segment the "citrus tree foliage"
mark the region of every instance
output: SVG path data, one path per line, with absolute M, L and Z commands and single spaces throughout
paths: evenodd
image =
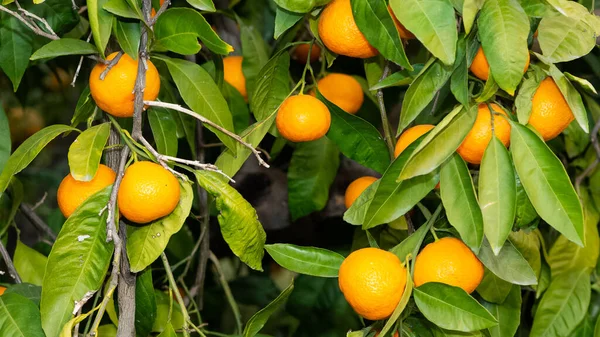
M 7 104 L 0 105 L 0 239 L 7 244 L 21 282 L 3 272 L 6 291 L 0 298 L 0 335 L 62 337 L 85 333 L 115 337 L 124 324 L 134 324 L 137 336 L 211 335 L 219 326 L 203 325 L 205 316 L 223 322 L 222 334 L 255 336 L 285 328 L 300 335 L 394 336 L 529 336 L 533 337 L 600 336 L 598 262 L 599 249 L 600 181 L 598 172 L 600 107 L 594 86 L 600 73 L 595 47 L 600 28 L 594 1 L 528 0 L 346 0 L 354 22 L 375 56 L 360 60 L 336 54 L 319 34 L 319 19 L 330 0 L 182 0 L 174 1 L 90 0 L 74 3 L 68 0 L 4 0 L 0 8 L 0 69 L 15 93 L 24 92 L 26 74 L 67 59 L 77 71 L 78 102 L 65 110 L 72 123 L 48 125 L 12 149 Z M 131 155 L 125 163 L 151 159 L 177 174 L 182 195 L 171 214 L 142 225 L 128 221 L 108 205 L 115 200 L 110 186 L 89 197 L 68 219 L 51 220 L 58 235 L 49 235 L 45 248 L 32 248 L 14 235 L 15 217 L 27 195 L 20 177 L 51 142 L 62 139 L 61 134 L 75 139 L 68 149 L 68 167 L 75 181 L 89 182 L 114 148 Z M 355 236 L 340 250 L 270 241 L 255 207 L 243 197 L 234 181 L 243 165 L 260 165 L 268 153 L 271 163 L 284 160 L 287 177 L 286 219 L 307 219 L 336 203 L 333 186 L 338 171 L 351 162 L 378 178 L 338 215 Z M 394 312 L 380 321 L 359 320 L 337 287 L 338 271 L 350 249 L 374 247 L 390 251 L 405 265 L 408 282 Z M 135 59 L 148 56 L 162 77 L 160 94 L 137 119 L 148 125 L 142 138 L 129 118 L 115 119 L 97 106 L 86 83 L 89 66 L 117 50 Z M 412 280 L 416 256 L 425 245 L 447 236 L 461 239 L 484 265 L 483 279 L 474 293 L 433 281 L 416 287 Z M 289 96 L 305 93 L 319 99 L 330 112 L 330 126 L 323 138 L 297 144 L 282 137 L 275 124 L 279 109 Z M 536 109 L 535 93 L 545 80 L 552 79 L 573 116 L 552 140 L 529 122 Z M 491 112 L 491 124 L 501 118 L 510 125 L 510 135 L 483 143 L 478 163 L 466 158 L 460 148 L 472 127 L 478 125 L 478 111 L 493 105 L 503 111 Z M 316 81 L 333 72 L 351 74 L 361 87 L 360 111 L 352 115 L 316 86 Z M 128 270 L 135 274 L 135 322 L 119 322 L 118 270 L 124 250 Z M 235 289 L 235 276 L 283 268 L 296 278 L 266 289 Z M 210 218 L 235 258 L 224 268 L 207 246 Z M 244 91 L 224 76 L 224 57 L 243 56 Z M 395 140 L 413 125 L 432 124 L 430 128 L 394 154 Z M 216 284 L 200 298 L 204 281 L 190 278 L 189 268 L 202 274 L 209 257 Z M 233 298 L 246 291 L 262 295 L 258 307 Z M 474 70 L 481 49 L 489 66 L 484 79 Z M 296 51 L 302 44 L 319 52 L 299 60 Z M 592 76 L 576 76 L 578 69 L 590 67 Z M 311 324 L 319 320 L 328 322 L 316 330 Z M 401 35 L 396 19 L 410 36 Z M 125 242 L 115 242 L 119 230 Z M 281 204 L 268 205 L 274 213 Z M 0 100 L 13 95 L 3 91 Z

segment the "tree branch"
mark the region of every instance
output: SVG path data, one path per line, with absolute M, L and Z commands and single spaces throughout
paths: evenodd
M 50 238 L 54 241 L 56 240 L 57 236 L 39 216 L 35 212 L 32 207 L 25 203 L 21 203 L 20 210 L 24 216 L 28 219 L 31 224 Z
M 380 113 L 382 122 L 382 126 L 384 133 L 384 139 L 387 145 L 390 154 L 390 158 L 394 159 L 394 144 L 393 139 L 396 140 L 392 136 L 391 132 L 391 128 L 387 117 L 387 113 L 384 100 L 383 94 L 383 90 L 379 89 L 376 96 L 377 96 Z M 386 62 L 381 78 L 380 77 L 380 82 L 385 79 L 388 75 L 390 71 L 389 64 L 390 63 Z
M 165 12 L 170 4 L 171 1 L 169 0 L 165 0 L 159 9 L 156 13 L 154 17 L 150 18 L 149 22 L 148 20 L 148 25 L 151 27 L 155 26 L 154 25 L 157 21 L 159 16 Z
M 224 291 L 227 299 L 230 305 L 234 315 L 236 322 L 238 333 L 242 333 L 243 329 L 242 328 L 241 315 L 239 309 L 228 284 L 224 274 L 221 268 L 220 263 L 218 259 L 211 250 L 209 253 L 209 258 L 213 264 L 216 271 L 219 277 L 219 280 Z
M 7 266 L 9 272 L 9 276 L 14 279 L 16 283 L 22 283 L 22 281 L 15 268 L 12 260 L 9 254 L 1 240 L 0 241 L 0 253 L 2 256 Z
M 0 6 L 0 11 L 3 11 L 11 15 L 16 18 L 23 23 L 29 28 L 36 34 L 47 38 L 52 40 L 56 40 L 61 39 L 53 32 L 55 34 L 48 33 L 44 31 L 39 27 L 36 25 L 34 25 L 27 20 L 22 16 L 15 12 L 1 5 Z M 26 10 L 21 10 L 24 11 Z

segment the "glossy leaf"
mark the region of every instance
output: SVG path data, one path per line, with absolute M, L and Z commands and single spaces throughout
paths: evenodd
M 502 304 L 506 299 L 513 285 L 509 282 L 505 281 L 498 277 L 488 269 L 486 267 L 484 274 L 484 276 L 481 282 L 476 289 L 478 294 L 482 297 L 485 301 L 493 303 Z
M 184 101 L 194 112 L 198 113 L 229 131 L 233 131 L 233 123 L 231 113 L 225 100 L 219 89 L 210 75 L 203 68 L 196 64 L 185 60 L 169 58 L 164 56 L 156 57 L 156 58 L 166 63 L 176 85 Z M 235 154 L 236 152 L 236 143 L 232 138 L 217 130 L 209 126 L 205 126 L 210 130 Z
M 96 105 L 90 94 L 89 86 L 86 86 L 82 91 L 78 100 L 75 108 L 75 112 L 71 120 L 71 126 L 75 127 L 79 124 L 87 120 L 93 113 L 96 107 Z
M 351 0 L 352 12 L 356 24 L 367 40 L 387 59 L 409 70 L 413 69 L 405 53 L 403 45 L 394 22 L 387 7 L 385 2 L 377 0 Z
M 549 286 L 541 300 L 535 313 L 533 324 L 530 335 L 532 337 L 553 337 L 566 336 L 570 334 L 584 318 L 590 301 L 590 269 L 580 269 L 570 273 L 565 273 L 553 278 Z
M 115 18 L 113 30 L 121 49 L 133 59 L 137 59 L 141 34 L 141 26 L 140 22 L 128 22 L 116 19 Z
M 289 75 L 290 57 L 288 52 L 281 52 L 272 57 L 264 67 L 260 71 L 257 77 L 252 99 L 250 101 L 250 108 L 256 119 L 261 121 L 269 117 L 272 112 L 275 111 L 287 96 L 290 90 L 289 85 Z
M 177 125 L 173 116 L 167 109 L 158 107 L 152 107 L 147 111 L 149 123 L 156 143 L 156 148 L 159 153 L 170 156 L 177 156 L 178 148 L 178 139 L 175 137 Z
M 381 180 L 377 180 L 366 188 L 353 203 L 349 209 L 344 213 L 343 220 L 351 224 L 356 225 L 361 225 L 365 221 L 366 213 L 372 201 Z
M 313 7 L 325 5 L 332 0 L 273 0 L 277 5 L 289 11 L 300 13 L 306 13 L 312 11 Z
M 157 313 L 157 306 L 153 283 L 152 270 L 148 269 L 138 274 L 136 279 L 135 298 L 135 323 L 136 335 L 141 336 L 148 336 L 152 329 Z
M 339 151 L 334 143 L 327 138 L 324 137 L 314 141 L 302 143 L 298 143 L 293 153 L 287 175 L 288 187 L 288 203 L 292 220 L 296 220 L 313 212 L 322 210 L 326 205 L 329 198 L 329 189 L 335 178 L 339 165 Z
M 434 0 L 430 1 L 418 0 L 391 0 L 390 5 L 394 13 L 400 22 L 422 42 L 429 51 L 447 65 L 452 65 L 455 60 L 456 47 L 458 35 L 456 27 L 456 22 L 454 9 L 450 2 L 442 0 Z
M 509 152 L 503 144 L 497 137 L 493 136 L 484 153 L 481 163 L 478 183 L 479 203 L 483 217 L 483 227 L 485 235 L 493 251 L 496 256 L 511 232 L 516 212 L 516 185 L 515 176 Z
M 514 337 L 520 324 L 521 312 L 521 288 L 517 285 L 512 285 L 509 295 L 502 304 L 497 304 L 485 302 L 483 304 L 490 313 L 495 317 L 498 322 L 498 325 L 487 329 L 489 330 L 491 337 Z
M 326 105 L 330 112 L 331 116 L 331 125 L 326 137 L 334 142 L 345 156 L 382 174 L 390 164 L 389 157 L 389 151 L 380 133 L 372 124 L 357 116 L 347 113 L 325 98 L 318 92 L 317 97 Z
M 495 81 L 500 87 L 512 96 L 523 75 L 527 59 L 528 48 L 527 44 L 529 21 L 527 16 L 517 0 L 490 0 L 483 3 L 478 20 L 478 35 L 490 67 L 490 71 Z
M 525 191 L 518 176 L 515 171 L 515 178 L 517 185 L 517 204 L 515 220 L 515 227 L 522 228 L 528 225 L 538 218 L 536 211 Z
M 523 230 L 510 233 L 509 240 L 527 261 L 538 278 L 539 279 L 541 275 L 542 261 L 540 250 L 541 248 L 541 244 L 538 230 L 532 231 L 528 233 Z
M 212 0 L 186 0 L 191 6 L 199 10 L 204 11 L 211 12 L 215 12 L 216 10 L 215 6 Z
M 490 76 L 485 83 L 485 84 L 480 94 L 475 98 L 475 102 L 477 103 L 481 103 L 485 102 L 489 100 L 495 96 L 499 89 L 498 84 L 497 84 L 492 76 Z
M 344 259 L 343 256 L 335 252 L 321 248 L 298 246 L 290 244 L 271 244 L 264 247 L 269 254 L 280 266 L 297 273 L 321 277 L 338 277 L 338 273 L 340 266 Z
M 394 73 L 382 80 L 376 83 L 369 88 L 371 90 L 377 90 L 390 87 L 399 86 L 406 86 L 412 83 L 414 79 L 408 72 L 403 71 L 399 71 Z M 379 78 L 376 79 L 379 80 Z
M 578 84 L 586 91 L 591 94 L 597 95 L 598 93 L 597 91 L 591 82 L 583 78 L 575 76 L 567 72 L 564 72 L 564 75 L 572 82 L 574 82 Z
M 398 304 L 384 326 L 381 330 L 380 334 L 383 336 L 390 331 L 403 312 L 407 305 L 411 297 L 413 290 L 414 284 L 410 272 L 411 269 L 407 259 L 406 261 L 406 284 L 401 298 Z
M 268 45 L 263 39 L 259 30 L 255 26 L 249 25 L 241 20 L 239 20 L 240 29 L 241 31 L 240 36 L 242 48 L 243 61 L 242 64 L 242 70 L 245 77 L 248 96 L 252 99 L 256 81 L 260 71 L 267 63 L 269 59 L 270 49 Z
M 4 295 L 12 293 L 20 295 L 30 300 L 39 308 L 39 306 L 41 295 L 41 286 L 39 286 L 27 283 L 21 283 L 19 284 L 14 284 L 5 290 Z
M 15 175 L 28 166 L 48 143 L 61 134 L 68 131 L 77 131 L 77 129 L 64 125 L 57 124 L 46 127 L 29 138 L 18 147 L 9 158 L 4 167 L 0 176 L 0 194 L 5 191 L 13 175 Z
M 453 72 L 450 81 L 450 89 L 457 101 L 464 106 L 468 106 L 470 94 L 468 84 L 468 76 L 469 68 L 468 70 L 469 61 L 472 57 L 468 50 L 471 44 L 474 44 L 471 39 L 467 40 L 464 35 L 461 35 L 458 42 L 457 57 Z
M 51 41 L 37 50 L 31 55 L 30 59 L 35 60 L 47 58 L 51 58 L 68 55 L 85 55 L 94 54 L 98 52 L 95 46 L 87 42 L 81 40 L 66 38 L 63 38 Z
M 525 190 L 537 212 L 544 220 L 572 241 L 580 245 L 583 245 L 583 217 L 581 205 L 568 176 L 561 162 L 540 138 L 532 131 L 526 127 L 516 123 L 511 123 L 511 152 L 515 167 Z
M 65 222 L 49 255 L 43 282 L 40 307 L 43 327 L 47 337 L 57 337 L 63 326 L 72 318 L 75 301 L 81 301 L 88 293 L 99 290 L 103 282 L 110 263 L 113 250 L 113 244 L 106 241 L 106 232 L 107 211 L 101 212 L 107 205 L 112 187 L 111 185 L 88 198 Z
M 14 91 L 16 92 L 27 67 L 29 63 L 29 59 L 32 53 L 32 38 L 33 34 L 28 29 L 24 28 L 22 22 L 18 20 L 14 17 L 7 13 L 3 12 L 0 15 L 0 21 L 3 23 L 0 26 L 0 58 L 0 68 L 12 82 Z
M 9 122 L 5 112 L 2 106 L 0 104 L 0 173 L 4 168 L 6 163 L 11 153 L 11 143 Z
M 168 322 L 165 327 L 163 331 L 157 336 L 159 337 L 177 337 L 177 334 L 171 322 Z
M 389 251 L 397 256 L 402 261 L 406 260 L 407 256 L 412 253 L 420 247 L 425 237 L 429 231 L 429 226 L 423 225 L 400 243 L 389 250 Z
M 538 25 L 538 40 L 544 56 L 551 62 L 556 63 L 571 61 L 586 55 L 592 50 L 596 43 L 596 38 L 593 30 L 585 21 L 580 18 L 575 18 L 562 15 L 544 16 Z
M 536 275 L 528 262 L 514 246 L 509 240 L 505 241 L 504 245 L 497 256 L 494 254 L 487 240 L 484 240 L 478 255 L 479 260 L 493 273 L 500 278 L 508 282 L 519 285 L 533 285 L 537 283 Z
M 98 169 L 104 148 L 108 139 L 111 127 L 110 123 L 104 123 L 92 127 L 86 130 L 79 135 L 69 148 L 68 157 L 70 172 L 74 179 L 78 181 L 88 182 L 94 178 Z
M 165 249 L 171 236 L 180 230 L 189 214 L 191 209 L 193 198 L 193 191 L 190 182 L 180 182 L 180 189 L 181 193 L 179 203 L 171 214 L 142 226 L 127 226 L 127 254 L 129 258 L 131 271 L 134 272 L 139 272 L 143 270 L 155 261 Z
M 15 252 L 13 261 L 16 269 L 23 282 L 32 284 L 42 286 L 46 264 L 48 260 L 46 256 L 31 248 L 20 241 L 17 241 L 17 246 Z
M 132 9 L 126 0 L 108 0 L 102 8 L 107 11 L 115 15 L 126 18 L 137 19 L 141 19 L 141 9 L 139 13 Z
M 425 109 L 434 98 L 437 93 L 445 84 L 452 74 L 452 66 L 446 66 L 439 60 L 431 59 L 429 64 L 425 66 L 419 75 L 413 80 L 405 94 L 402 104 L 402 110 L 400 116 L 400 121 L 397 136 Z M 410 0 L 413 1 L 422 1 L 420 0 Z
M 466 34 L 469 34 L 473 25 L 475 21 L 476 16 L 483 5 L 484 0 L 464 0 L 463 4 L 462 13 L 463 23 L 465 30 Z
M 515 105 L 518 119 L 519 123 L 523 124 L 527 124 L 532 110 L 532 100 L 534 95 L 538 88 L 540 83 L 543 79 L 543 76 L 541 76 L 536 72 L 530 72 L 528 77 L 524 80 L 520 87 L 515 100 Z
M 167 50 L 184 55 L 192 55 L 197 53 L 201 47 L 198 41 L 199 38 L 206 46 L 210 50 L 214 53 L 222 55 L 227 55 L 233 51 L 233 47 L 222 40 L 215 32 L 210 25 L 202 15 L 193 9 L 180 7 L 168 9 L 158 19 L 154 28 L 156 39 L 153 48 L 159 51 L 163 51 Z
M 280 293 L 279 296 L 265 307 L 252 316 L 247 322 L 243 332 L 243 337 L 253 337 L 257 335 L 267 322 L 270 317 L 274 313 L 283 305 L 284 305 L 294 288 L 293 281 L 289 286 Z
M 220 212 L 218 219 L 223 237 L 235 255 L 239 257 L 242 261 L 255 270 L 262 270 L 261 260 L 264 254 L 264 246 L 266 235 L 258 218 L 255 209 L 232 187 L 220 178 L 217 173 L 206 171 L 196 171 L 195 173 L 199 184 L 201 186 L 216 199 L 216 208 Z
M 459 288 L 440 283 L 430 282 L 414 289 L 414 298 L 417 306 L 423 315 L 430 321 L 442 328 L 452 330 L 467 332 L 479 330 L 495 326 L 498 324 L 496 319 L 482 306 L 473 298 L 463 290 Z
M 304 18 L 304 14 L 292 12 L 287 10 L 277 6 L 275 18 L 274 39 L 277 39 L 285 32 L 292 27 L 302 19 Z
M 87 4 L 88 17 L 94 41 L 97 48 L 100 53 L 100 55 L 104 57 L 105 53 L 104 52 L 110 38 L 113 24 L 114 16 L 103 8 L 105 4 L 107 4 L 108 0 L 90 0 L 86 2 Z
M 0 296 L 0 335 L 14 337 L 46 337 L 42 329 L 39 310 L 35 304 L 25 297 L 14 293 L 8 293 Z

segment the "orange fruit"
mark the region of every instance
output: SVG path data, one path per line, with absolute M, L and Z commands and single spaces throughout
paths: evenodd
M 152 7 L 151 13 L 151 17 L 154 17 L 156 14 L 156 10 L 153 8 Z M 160 6 L 162 6 L 164 4 L 165 0 L 160 0 Z
M 533 97 L 531 114 L 528 123 L 538 131 L 545 141 L 553 139 L 565 129 L 575 118 L 572 111 L 557 85 L 551 77 L 547 77 L 540 84 Z
M 345 194 L 345 205 L 348 209 L 354 202 L 363 192 L 367 188 L 378 179 L 371 176 L 363 176 L 353 181 L 347 188 Z
M 332 73 L 327 75 L 318 81 L 317 84 L 318 89 L 327 100 L 341 108 L 343 110 L 351 114 L 355 114 L 359 110 L 362 105 L 364 100 L 364 96 L 362 88 L 359 82 L 354 78 L 352 76 L 340 73 Z
M 62 181 L 59 186 L 57 193 L 57 201 L 60 209 L 64 216 L 68 218 L 84 201 L 97 192 L 114 183 L 117 174 L 110 168 L 102 164 L 100 164 L 95 176 L 91 180 L 86 182 L 75 180 L 71 174 L 68 174 Z
M 429 244 L 417 255 L 414 268 L 414 282 L 417 287 L 429 282 L 436 282 L 443 283 L 461 288 L 468 293 L 472 293 L 480 283 L 483 277 L 484 271 L 483 265 L 475 255 L 461 240 L 454 238 L 446 237 Z
M 119 209 L 124 217 L 133 222 L 141 224 L 150 222 L 170 214 L 178 204 L 180 199 L 180 186 L 176 177 L 170 172 L 158 164 L 147 161 L 139 161 L 129 166 L 125 171 L 118 193 L 118 203 Z
M 320 16 L 318 26 L 319 36 L 326 47 L 335 53 L 351 57 L 362 58 L 369 58 L 378 54 L 378 51 L 369 43 L 356 24 L 352 12 L 350 0 L 333 0 L 325 7 Z
M 132 117 L 134 112 L 134 88 L 137 75 L 138 65 L 138 60 L 134 60 L 128 55 L 124 53 L 119 60 L 107 74 L 104 80 L 99 79 L 101 74 L 108 66 L 99 62 L 92 70 L 89 81 L 91 95 L 100 109 L 116 117 Z M 146 72 L 146 82 L 142 99 L 152 101 L 156 99 L 160 90 L 160 78 L 157 70 L 150 60 L 147 60 L 148 68 Z M 118 53 L 114 52 L 105 59 L 112 60 Z
M 243 56 L 229 56 L 224 58 L 223 57 L 224 75 L 224 80 L 240 92 L 241 95 L 247 100 L 246 80 L 242 70 L 242 66 Z
M 9 109 L 6 113 L 9 124 L 11 140 L 15 145 L 22 142 L 40 130 L 46 125 L 43 117 L 37 109 L 30 107 L 14 107 Z
M 0 286 L 0 296 L 3 295 L 3 294 L 7 288 L 2 286 Z
M 377 320 L 384 319 L 390 316 L 400 301 L 406 284 L 406 270 L 397 256 L 387 251 L 376 248 L 364 248 L 353 252 L 344 260 L 339 269 L 339 286 L 346 299 L 356 313 L 369 320 Z
M 482 80 L 488 80 L 490 68 L 487 59 L 484 54 L 482 47 L 480 47 L 477 52 L 475 56 L 469 69 L 476 77 Z M 525 73 L 529 66 L 530 60 L 530 56 L 527 52 L 527 59 L 525 67 L 523 72 Z
M 414 39 L 415 35 L 413 34 L 404 27 L 397 18 L 390 5 L 388 5 L 388 10 L 392 18 L 400 36 L 403 39 Z
M 300 94 L 300 95 L 289 96 L 281 105 L 276 118 L 276 125 L 279 132 L 285 139 L 295 142 L 302 142 L 315 140 L 320 138 L 326 134 L 329 129 L 331 122 L 331 115 L 326 105 L 313 96 Z
M 480 164 L 484 152 L 492 137 L 491 115 L 489 110 L 487 104 L 483 103 L 478 106 L 478 113 L 474 125 L 456 151 L 466 161 L 472 164 Z M 494 128 L 496 137 L 507 147 L 510 140 L 510 134 L 511 128 L 509 122 L 503 117 L 494 115 Z M 490 105 L 495 113 L 500 113 L 506 116 L 506 114 L 502 108 L 496 104 L 492 103 Z
M 428 124 L 421 125 L 417 125 L 410 128 L 404 131 L 400 136 L 396 144 L 394 152 L 394 156 L 397 157 L 411 144 L 420 137 L 434 128 L 434 125 Z
M 300 63 L 305 64 L 309 55 L 309 47 L 310 49 L 310 63 L 315 62 L 319 59 L 321 52 L 321 48 L 317 44 L 313 44 L 311 49 L 309 43 L 304 43 L 299 45 L 293 50 L 292 54 L 292 58 L 296 60 L 296 61 Z

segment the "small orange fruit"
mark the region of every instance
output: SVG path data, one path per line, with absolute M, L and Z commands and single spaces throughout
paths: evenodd
M 99 62 L 92 70 L 89 81 L 91 95 L 98 106 L 104 111 L 116 117 L 132 117 L 134 112 L 134 100 L 135 96 L 133 92 L 137 75 L 138 65 L 138 60 L 134 60 L 128 55 L 124 53 L 119 60 L 107 74 L 104 80 L 99 79 L 102 73 L 108 66 Z M 156 99 L 160 90 L 160 78 L 157 70 L 150 60 L 147 60 L 148 68 L 146 71 L 146 82 L 142 99 L 152 101 Z M 118 53 L 114 52 L 105 59 L 109 61 L 113 59 Z
M 469 69 L 476 77 L 482 80 L 488 80 L 490 68 L 487 59 L 484 54 L 482 47 L 480 47 L 477 52 L 475 56 Z M 525 73 L 529 66 L 530 60 L 530 56 L 527 52 L 527 59 L 525 67 L 523 72 Z
M 87 182 L 75 180 L 71 174 L 68 174 L 62 181 L 59 186 L 57 193 L 57 200 L 59 208 L 65 217 L 69 217 L 84 201 L 97 192 L 114 183 L 117 174 L 110 168 L 102 164 L 100 164 L 96 173 L 93 179 Z
M 247 100 L 246 80 L 242 70 L 243 56 L 229 56 L 224 58 L 223 57 L 224 75 L 224 80 L 240 92 L 241 95 Z
M 532 110 L 528 123 L 538 131 L 545 141 L 551 140 L 561 133 L 575 118 L 572 111 L 557 85 L 551 77 L 548 77 L 541 82 L 532 99 Z
M 394 156 L 397 157 L 411 144 L 420 137 L 434 128 L 434 125 L 428 124 L 421 125 L 417 125 L 410 128 L 404 131 L 400 136 L 396 144 L 394 152 Z
M 352 252 L 343 262 L 339 270 L 339 286 L 347 301 L 356 313 L 369 320 L 380 320 L 390 316 L 400 301 L 406 284 L 406 270 L 397 256 L 387 251 L 376 248 L 364 248 Z
M 478 113 L 474 125 L 457 150 L 458 154 L 466 161 L 472 164 L 480 164 L 484 152 L 492 137 L 491 114 L 487 104 L 483 103 L 478 106 Z M 494 115 L 494 128 L 496 137 L 507 147 L 510 140 L 510 134 L 511 128 L 509 122 L 503 117 Z M 506 116 L 506 114 L 502 108 L 496 104 L 492 103 L 490 105 L 494 113 L 500 113 Z
M 5 292 L 7 288 L 2 286 L 0 286 L 0 296 L 3 295 L 4 291 Z
M 292 55 L 293 59 L 300 63 L 305 64 L 309 55 L 309 47 L 310 49 L 310 63 L 315 62 L 319 59 L 321 52 L 321 48 L 317 44 L 313 44 L 311 49 L 309 43 L 304 43 L 299 45 L 293 50 Z
M 443 283 L 461 288 L 468 293 L 472 293 L 480 283 L 483 277 L 484 271 L 483 265 L 475 255 L 461 240 L 454 238 L 446 237 L 429 244 L 418 254 L 415 261 L 414 274 L 414 282 L 417 287 L 429 282 L 436 282 Z
M 180 186 L 176 177 L 170 172 L 158 164 L 147 161 L 140 161 L 133 164 L 127 168 L 123 177 L 118 193 L 118 203 L 119 209 L 124 217 L 133 222 L 141 224 L 147 223 L 170 214 L 178 204 L 180 199 Z
M 345 194 L 345 205 L 348 209 L 354 202 L 363 192 L 366 189 L 373 183 L 378 179 L 371 176 L 363 176 L 353 181 L 347 188 Z
M 65 89 L 69 86 L 71 81 L 71 77 L 64 69 L 60 68 L 56 68 L 47 75 L 44 79 L 43 83 L 45 87 L 54 92 L 58 92 Z
M 362 105 L 364 100 L 364 96 L 362 88 L 359 82 L 354 78 L 352 76 L 340 73 L 332 73 L 327 75 L 317 82 L 318 89 L 325 98 L 345 111 L 351 114 L 355 114 L 359 110 Z
M 279 132 L 284 138 L 293 142 L 302 142 L 315 140 L 320 138 L 326 134 L 329 129 L 331 122 L 331 115 L 326 105 L 313 96 L 300 94 L 300 95 L 289 96 L 281 105 L 276 118 L 276 125 Z
M 12 143 L 16 145 L 24 141 L 31 136 L 45 127 L 45 122 L 43 117 L 38 110 L 32 107 L 14 107 L 7 110 L 6 113 L 9 124 L 11 139 Z
M 388 5 L 388 10 L 393 20 L 396 27 L 401 38 L 406 40 L 415 38 L 415 35 L 413 34 L 404 27 L 397 18 L 392 9 L 390 5 Z
M 362 58 L 369 58 L 378 54 L 378 51 L 369 43 L 356 24 L 352 12 L 350 0 L 332 0 L 325 8 L 322 12 L 319 19 L 318 28 L 319 36 L 326 47 L 335 53 L 351 57 Z

